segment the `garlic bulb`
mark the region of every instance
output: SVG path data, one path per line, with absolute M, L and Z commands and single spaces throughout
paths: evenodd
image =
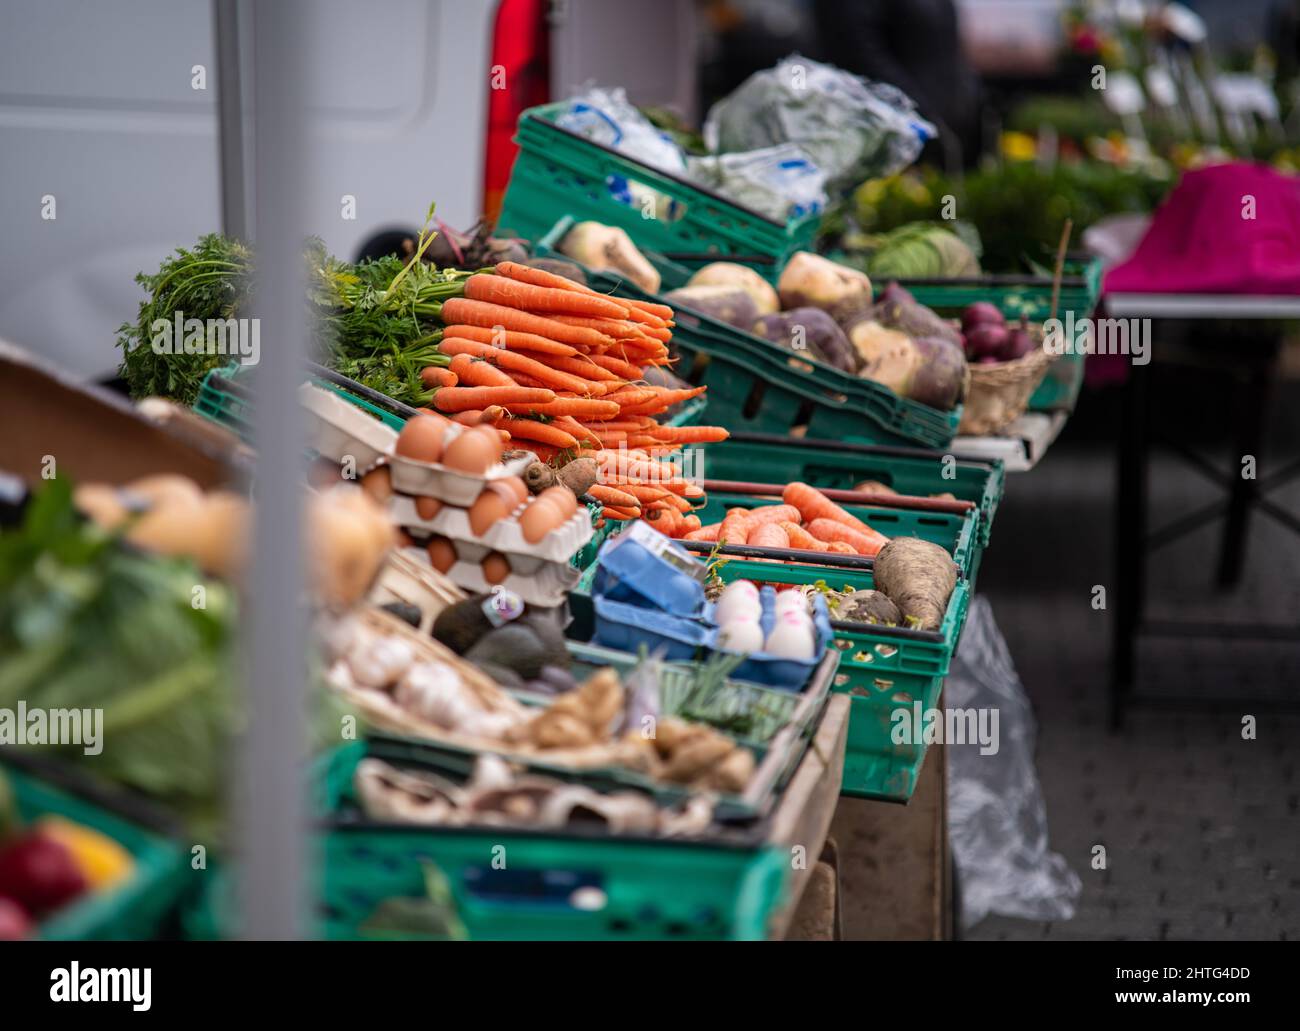
M 447 729 L 457 729 L 478 710 L 478 706 L 470 697 L 455 670 L 447 664 L 438 662 L 421 662 L 412 666 L 398 685 L 394 693 L 395 700 L 404 708 L 413 714 L 429 720 Z
M 413 647 L 403 639 L 396 637 L 379 637 L 352 651 L 348 661 L 357 684 L 367 687 L 385 689 L 403 677 L 415 659 Z

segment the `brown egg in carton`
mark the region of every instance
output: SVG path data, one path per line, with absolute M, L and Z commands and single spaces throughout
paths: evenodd
M 443 505 L 435 510 L 424 500 L 394 493 L 389 500 L 389 515 L 394 524 L 409 531 L 417 530 L 445 537 L 457 542 L 459 555 L 476 563 L 489 551 L 498 551 L 514 558 L 566 563 L 591 539 L 593 532 L 589 513 L 584 505 L 576 505 L 566 519 L 563 510 L 547 503 L 542 495 L 516 505 L 506 491 L 488 487 L 469 509 Z M 521 564 L 518 571 L 528 572 Z
M 432 554 L 439 542 L 450 547 L 454 559 L 442 572 L 459 587 L 475 593 L 486 592 L 498 585 L 516 593 L 527 605 L 551 608 L 563 604 L 581 576 L 580 570 L 566 563 L 549 562 L 529 556 L 508 556 L 496 551 L 487 550 L 478 562 L 462 559 L 456 551 L 459 544 L 434 536 L 424 548 L 417 543 L 404 547 L 402 553 L 413 560 L 437 569 L 440 564 L 433 560 Z M 514 568 L 512 558 L 517 562 L 531 564 L 532 572 Z
M 504 477 L 520 475 L 535 459 L 529 454 L 504 463 L 501 459 L 504 446 L 499 433 L 489 426 L 466 426 L 432 412 L 422 412 L 408 421 L 400 434 L 334 393 L 311 384 L 301 385 L 298 398 L 309 414 L 309 440 L 321 455 L 340 463 L 351 458 L 359 476 L 382 462 L 390 468 L 392 489 L 408 494 L 427 497 L 462 506 L 470 506 L 488 483 Z

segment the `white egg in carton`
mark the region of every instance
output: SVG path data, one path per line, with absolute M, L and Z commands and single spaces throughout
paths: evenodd
M 299 400 L 311 417 L 309 427 L 311 445 L 323 456 L 338 462 L 351 458 L 355 461 L 358 475 L 363 474 L 384 459 L 390 467 L 393 489 L 409 494 L 432 497 L 454 505 L 468 506 L 476 499 L 488 481 L 511 475 L 520 475 L 536 459 L 529 453 L 505 463 L 498 462 L 480 475 L 451 469 L 439 463 L 420 462 L 394 453 L 398 433 L 366 412 L 332 392 L 310 384 L 303 384 L 299 391 Z M 446 425 L 444 444 L 455 439 L 468 428 L 452 421 Z
M 471 529 L 468 512 L 464 508 L 444 507 L 431 521 L 418 517 L 414 498 L 394 493 L 389 502 L 389 516 L 395 525 L 407 529 L 415 528 L 444 536 L 454 542 L 457 554 L 464 560 L 477 563 L 490 551 L 498 551 L 506 555 L 514 571 L 526 574 L 546 563 L 567 563 L 593 536 L 590 513 L 581 503 L 572 516 L 535 543 L 526 542 L 519 520 L 529 505 L 521 505 L 506 518 L 494 522 L 483 535 L 475 535 Z
M 512 571 L 500 584 L 494 585 L 488 582 L 479 563 L 462 560 L 452 565 L 445 575 L 460 588 L 476 593 L 488 592 L 495 586 L 500 586 L 517 594 L 525 604 L 550 608 L 563 604 L 582 573 L 571 565 L 541 561 L 535 572 L 525 573 L 515 567 L 512 557 L 508 557 Z M 425 548 L 408 548 L 401 552 L 416 561 L 432 567 Z

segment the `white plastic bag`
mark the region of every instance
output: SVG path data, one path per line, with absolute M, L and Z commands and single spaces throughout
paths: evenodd
M 866 179 L 891 175 L 914 163 L 926 141 L 936 136 L 935 127 L 920 116 L 912 100 L 893 85 L 869 81 L 835 67 L 792 54 L 772 68 L 755 73 L 728 96 L 711 107 L 702 134 L 711 153 L 742 153 L 789 143 L 799 146 L 822 171 L 831 190 L 848 190 Z
M 1062 856 L 1049 850 L 1045 807 L 1034 765 L 1036 727 L 1031 708 L 986 598 L 973 599 L 960 644 L 944 686 L 943 707 L 994 710 L 998 716 L 998 751 L 982 756 L 979 744 L 949 745 L 949 834 L 960 883 L 962 927 L 971 927 L 990 913 L 1039 920 L 1071 919 L 1082 883 Z
M 629 102 L 622 88 L 590 88 L 585 92 L 568 100 L 566 108 L 556 119 L 556 124 L 565 129 L 577 133 L 590 140 L 616 150 L 648 166 L 680 176 L 686 171 L 685 157 L 681 149 L 668 135 L 657 128 Z
M 802 149 L 791 143 L 759 150 L 716 156 L 688 158 L 688 175 L 692 180 L 725 196 L 747 209 L 780 221 L 822 211 L 826 203 L 825 176 Z

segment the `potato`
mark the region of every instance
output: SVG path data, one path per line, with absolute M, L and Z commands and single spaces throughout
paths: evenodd
M 687 287 L 702 286 L 729 286 L 744 290 L 754 301 L 759 315 L 767 315 L 777 312 L 780 306 L 779 299 L 775 289 L 760 274 L 748 267 L 733 262 L 714 262 L 699 269 L 688 281 Z

